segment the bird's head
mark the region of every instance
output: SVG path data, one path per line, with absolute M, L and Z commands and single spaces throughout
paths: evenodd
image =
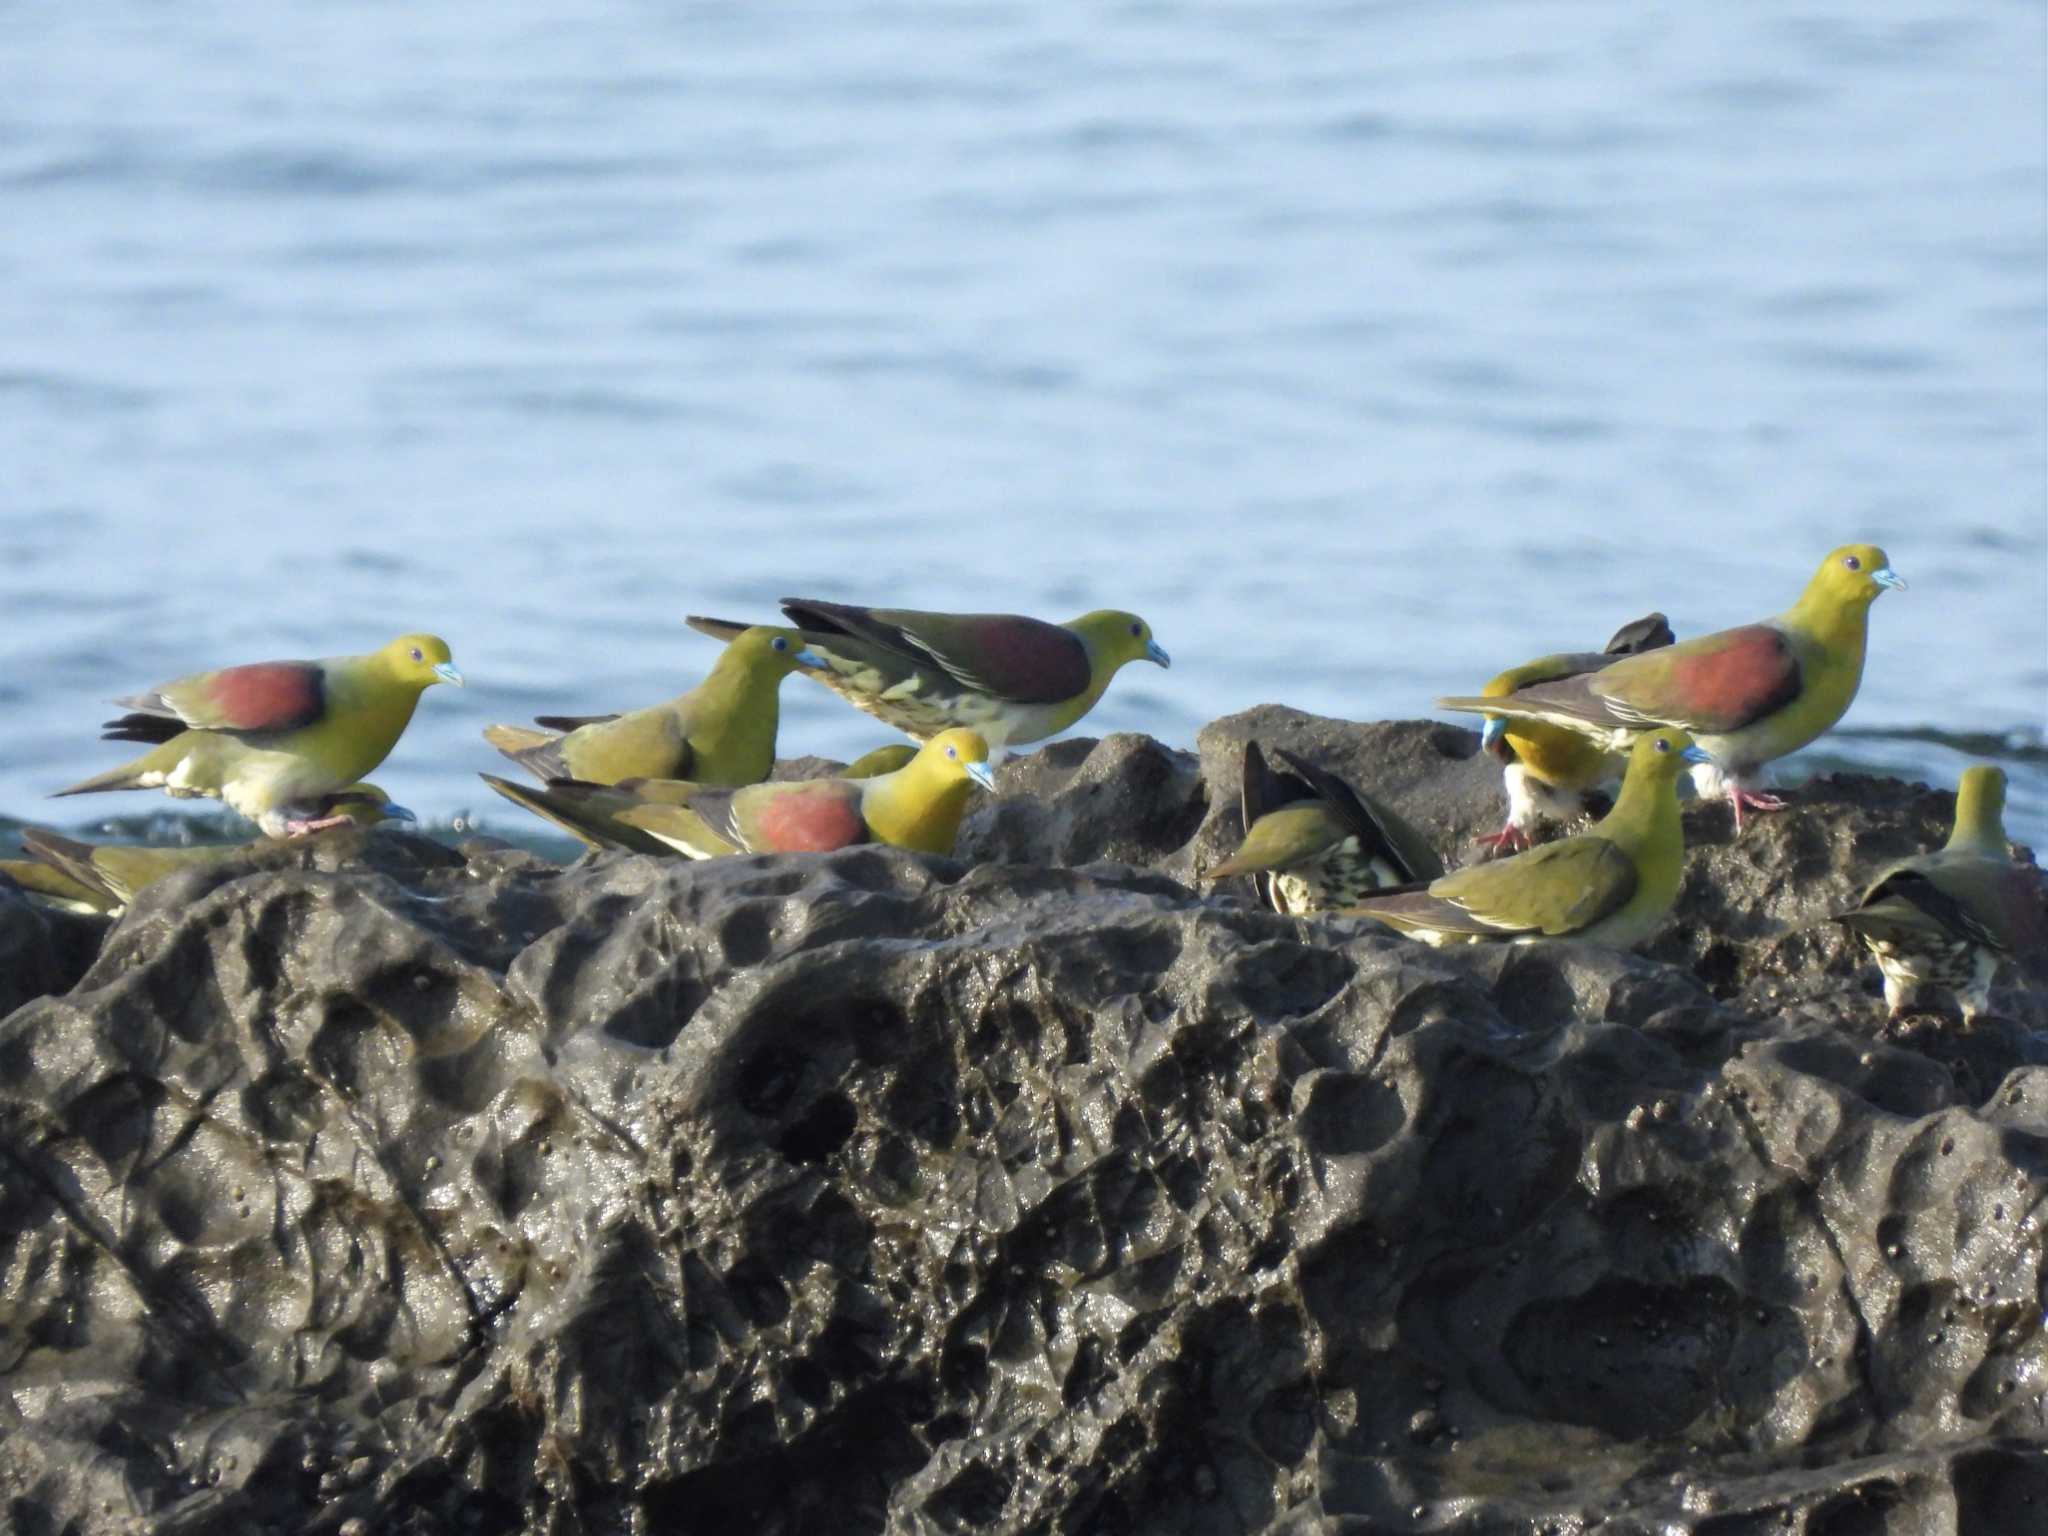
M 989 752 L 984 738 L 976 731 L 965 728 L 954 728 L 939 733 L 925 744 L 914 761 L 937 773 L 945 783 L 964 778 L 993 793 L 995 789 L 994 775 L 988 761 Z
M 1486 716 L 1481 733 L 1481 745 L 1483 750 L 1503 763 L 1511 761 L 1514 756 L 1513 746 L 1507 740 L 1508 721 L 1504 716 Z
M 779 678 L 798 668 L 824 669 L 825 663 L 817 654 L 807 649 L 804 635 L 796 629 L 764 625 L 747 628 L 729 642 L 725 655 L 731 662 L 750 667 L 767 667 Z
M 1696 745 L 1688 733 L 1674 727 L 1661 727 L 1637 737 L 1631 749 L 1627 777 L 1632 780 L 1644 775 L 1670 784 L 1691 767 L 1711 761 L 1709 754 Z
M 1907 583 L 1892 570 L 1885 550 L 1872 544 L 1851 544 L 1834 549 L 1824 560 L 1809 584 L 1806 598 L 1820 597 L 1836 607 L 1866 607 L 1884 590 L 1892 588 L 1904 589 Z
M 373 826 L 385 821 L 418 822 L 415 813 L 401 805 L 391 802 L 387 794 L 374 784 L 363 782 L 350 785 L 325 797 L 321 804 L 322 814 L 341 814 L 360 827 Z
M 1169 655 L 1154 639 L 1149 624 L 1137 615 L 1119 610 L 1097 610 L 1073 621 L 1066 627 L 1078 634 L 1099 666 L 1105 664 L 1112 671 L 1131 661 L 1148 660 L 1164 668 L 1171 665 Z
M 1979 845 L 2001 856 L 2007 851 L 2002 819 L 2006 796 L 2007 780 L 2003 770 L 1991 765 L 1975 764 L 1964 770 L 1958 784 L 1955 817 L 1950 846 Z
M 465 680 L 453 664 L 450 649 L 445 641 L 431 634 L 416 633 L 401 636 L 389 643 L 380 654 L 388 669 L 395 678 L 422 689 L 440 681 L 462 686 Z

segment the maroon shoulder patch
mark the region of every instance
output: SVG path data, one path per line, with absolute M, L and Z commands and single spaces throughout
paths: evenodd
M 860 811 L 859 792 L 831 784 L 796 788 L 761 797 L 755 805 L 747 807 L 747 841 L 751 850 L 781 852 L 828 851 L 868 841 L 868 833 Z
M 1025 703 L 1057 703 L 1085 691 L 1092 675 L 1085 647 L 1076 635 L 1060 626 L 1018 615 L 986 615 L 964 620 L 946 659 L 950 666 L 1000 698 Z
M 200 711 L 210 718 L 194 719 L 192 723 L 213 728 L 258 732 L 294 730 L 317 721 L 325 707 L 322 670 L 314 664 L 298 662 L 270 662 L 231 667 L 212 674 L 197 691 L 204 701 Z
M 1780 708 L 1799 693 L 1798 666 L 1783 635 L 1769 626 L 1755 625 L 1725 632 L 1720 645 L 1688 653 L 1684 646 L 1667 652 L 1672 658 L 1672 717 L 1708 734 L 1734 731 Z

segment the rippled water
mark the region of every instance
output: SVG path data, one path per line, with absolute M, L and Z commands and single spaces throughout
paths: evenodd
M 1914 586 L 1878 605 L 1867 686 L 1827 757 L 1952 780 L 1968 732 L 2015 747 L 2016 833 L 2048 841 L 2048 198 L 2042 6 L 1830 0 L 1795 7 L 1365 3 L 553 7 L 482 0 L 433 7 L 47 6 L 11 10 L 0 62 L 0 813 L 67 818 L 143 810 L 138 796 L 49 806 L 38 795 L 116 760 L 93 731 L 110 694 L 224 661 L 366 649 L 405 627 L 443 631 L 475 686 L 434 692 L 380 781 L 423 812 L 497 805 L 476 783 L 487 720 L 642 703 L 688 683 L 712 654 L 680 616 L 769 614 L 779 594 L 1067 615 L 1102 603 L 1144 611 L 1177 664 L 1127 673 L 1086 728 L 1138 728 L 1184 743 L 1207 718 L 1265 699 L 1361 718 L 1411 714 L 1533 653 L 1586 645 L 1653 605 L 1687 633 L 1776 612 L 1833 543 L 1879 539 Z M 821 689 L 789 684 L 785 750 L 851 756 L 882 737 Z

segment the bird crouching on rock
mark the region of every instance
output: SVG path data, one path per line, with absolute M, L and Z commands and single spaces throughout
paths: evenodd
M 541 730 L 498 724 L 485 728 L 485 739 L 540 780 L 571 778 L 595 784 L 613 784 L 628 778 L 677 779 L 713 785 L 744 785 L 764 781 L 773 767 L 779 723 L 779 687 L 784 678 L 801 667 L 821 668 L 823 660 L 805 649 L 803 636 L 790 629 L 758 625 L 734 634 L 705 679 L 675 699 L 621 714 L 537 717 Z
M 1570 825 L 1586 815 L 1586 794 L 1621 776 L 1627 761 L 1625 754 L 1605 750 L 1584 733 L 1542 721 L 1490 714 L 1482 730 L 1482 748 L 1501 762 L 1510 808 L 1501 832 L 1477 839 L 1484 845 L 1510 852 L 1531 847 L 1537 830 L 1547 822 Z M 1539 658 L 1498 674 L 1480 690 L 1484 698 L 1506 697 L 1534 685 L 1579 676 L 1607 666 L 1619 657 L 1639 654 L 1673 644 L 1674 635 L 1664 614 L 1654 612 L 1619 629 L 1601 653 L 1563 653 Z
M 1994 766 L 1976 765 L 1965 770 L 1959 782 L 1952 833 L 1942 849 L 1897 861 L 1880 872 L 1854 909 L 1833 919 L 1854 933 L 1877 960 L 1890 1014 L 1898 1018 L 1925 988 L 1945 992 L 1955 999 L 1966 1024 L 1988 1008 L 1990 987 L 2002 961 L 2048 976 L 2048 916 L 2043 913 L 2040 874 L 2014 859 L 2002 824 L 2007 776 Z
M 1199 872 L 1198 879 L 1211 882 L 1240 875 L 1252 876 L 1263 902 L 1282 914 L 1302 915 L 1352 904 L 1374 891 L 1442 874 L 1442 863 L 1418 833 L 1393 821 L 1342 779 L 1279 748 L 1271 754 L 1282 766 L 1274 769 L 1255 740 L 1245 742 L 1241 802 L 1246 833 L 1239 850 L 1220 864 Z
M 1120 668 L 1140 659 L 1167 668 L 1171 660 L 1142 618 L 1127 612 L 1100 609 L 1061 625 L 1013 614 L 958 614 L 873 608 L 804 599 L 785 599 L 780 606 L 823 665 L 805 673 L 856 707 L 923 743 L 948 728 L 972 728 L 996 754 L 1050 737 L 1071 727 L 1095 705 Z M 741 627 L 727 621 L 692 616 L 689 624 L 722 639 Z
M 28 827 L 19 834 L 29 860 L 0 861 L 0 871 L 16 881 L 32 899 L 69 910 L 118 915 L 141 890 L 175 873 L 220 864 L 276 844 L 274 839 L 231 846 L 162 847 L 89 844 L 42 828 Z M 355 784 L 323 798 L 314 808 L 326 825 L 368 828 L 387 822 L 415 822 L 414 812 L 393 803 L 377 785 Z
M 745 853 L 829 851 L 876 841 L 931 854 L 951 855 L 972 788 L 994 789 L 986 744 L 972 731 L 957 729 L 935 735 L 904 767 L 862 779 L 833 778 L 722 788 L 658 781 L 599 786 L 559 780 L 539 790 L 485 775 L 485 782 L 499 793 L 592 844 L 705 858 Z
M 1640 735 L 1632 747 L 1619 794 L 1609 814 L 1588 831 L 1508 858 L 1461 869 L 1422 886 L 1382 893 L 1343 909 L 1346 914 L 1365 915 L 1430 944 L 1569 938 L 1625 949 L 1652 935 L 1670 913 L 1681 884 L 1684 848 L 1676 782 L 1686 766 L 1706 759 L 1684 732 L 1666 729 Z
M 367 655 L 251 664 L 191 675 L 117 702 L 131 712 L 105 724 L 103 739 L 150 743 L 152 749 L 128 763 L 55 793 L 60 796 L 119 790 L 160 789 L 175 797 L 217 797 L 273 837 L 304 835 L 347 819 L 319 808 L 323 798 L 365 777 L 386 758 L 410 722 L 421 692 L 439 682 L 463 684 L 445 642 L 431 635 L 411 633 Z
M 1436 701 L 1442 708 L 1544 722 L 1582 733 L 1605 750 L 1623 750 L 1643 731 L 1672 726 L 1691 735 L 1711 760 L 1694 779 L 1699 792 L 1729 797 L 1739 833 L 1744 809 L 1776 810 L 1788 803 L 1757 788 L 1766 765 L 1811 743 L 1841 719 L 1858 691 L 1864 665 L 1869 607 L 1884 590 L 1906 586 L 1877 545 L 1844 545 L 1827 555 L 1792 608 L 1766 621 L 1717 632 L 1618 660 L 1590 673 L 1521 688 L 1504 697 L 1450 697 Z

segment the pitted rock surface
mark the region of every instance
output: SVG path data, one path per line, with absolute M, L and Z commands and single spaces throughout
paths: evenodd
M 2048 1064 L 2041 993 L 2008 986 L 1980 1026 L 1887 1029 L 1873 972 L 1824 919 L 1876 862 L 1945 834 L 1948 797 L 1843 779 L 1731 841 L 1719 807 L 1688 813 L 1698 846 L 1679 914 L 1645 957 L 1553 944 L 1432 952 L 1357 920 L 1302 922 L 1198 897 L 1174 878 L 1236 813 L 1235 751 L 1221 721 L 1203 762 L 1134 737 L 1058 744 L 1003 768 L 1043 798 L 976 812 L 979 865 L 880 851 L 692 863 L 600 854 L 562 870 L 524 853 L 381 833 L 286 850 L 153 886 L 111 931 L 83 980 L 0 1019 L 0 1520 L 20 1531 L 1173 1533 L 2027 1531 L 2047 1512 Z M 1428 753 L 1460 772 L 1456 743 L 1421 726 L 1378 727 L 1386 784 L 1351 770 L 1421 826 L 1482 829 L 1498 808 L 1493 784 L 1431 789 Z

